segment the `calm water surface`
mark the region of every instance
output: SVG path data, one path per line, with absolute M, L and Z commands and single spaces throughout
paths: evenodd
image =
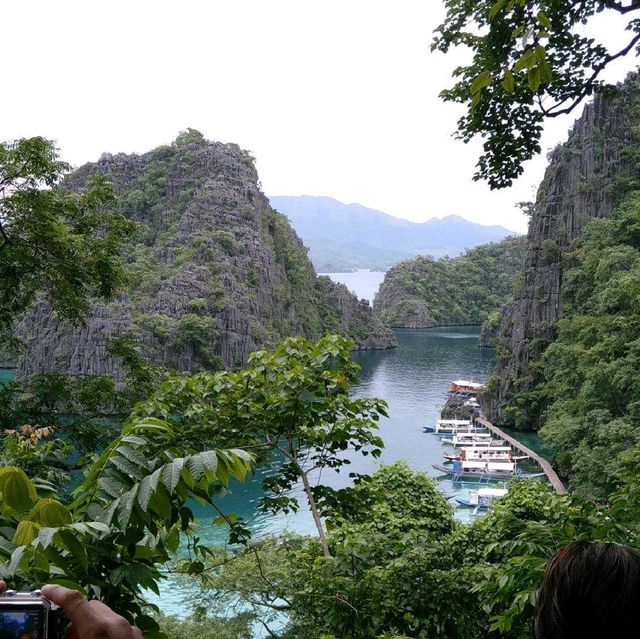
M 477 348 L 478 328 L 474 327 L 452 327 L 432 329 L 397 329 L 398 346 L 395 350 L 354 353 L 354 357 L 361 366 L 360 382 L 352 393 L 358 397 L 376 396 L 388 401 L 389 418 L 382 420 L 379 430 L 386 444 L 380 462 L 357 455 L 352 456 L 352 464 L 341 474 L 325 473 L 321 480 L 335 487 L 349 485 L 348 471 L 367 473 L 375 471 L 379 464 L 405 459 L 412 468 L 436 475 L 431 465 L 442 461 L 443 447 L 438 437 L 423 433 L 423 425 L 432 425 L 439 416 L 450 381 L 459 377 L 483 381 L 494 358 L 493 350 Z M 261 471 L 244 483 L 231 485 L 230 493 L 216 501 L 223 511 L 243 516 L 256 536 L 287 531 L 314 534 L 315 529 L 301 493 L 301 511 L 293 516 L 272 516 L 257 512 L 257 504 L 261 495 L 261 480 L 265 471 Z M 188 586 L 184 583 L 167 580 L 162 587 L 161 606 L 167 613 L 186 614 L 190 611 Z M 201 543 L 220 544 L 225 543 L 226 529 L 213 524 L 218 513 L 194 503 L 193 508 L 199 522 Z M 441 489 L 448 495 L 466 491 L 462 484 L 453 485 L 449 480 L 440 482 Z M 0 369 L 0 380 L 12 377 L 13 371 Z M 470 518 L 471 510 L 459 510 L 458 515 L 460 519 Z
M 428 472 L 432 477 L 438 474 L 432 468 L 432 464 L 441 462 L 443 449 L 439 438 L 424 433 L 422 427 L 427 424 L 432 425 L 439 416 L 451 380 L 462 377 L 482 381 L 485 377 L 494 357 L 493 350 L 477 348 L 479 329 L 475 327 L 454 327 L 433 329 L 400 329 L 395 331 L 398 338 L 398 347 L 392 350 L 355 353 L 354 357 L 362 367 L 360 381 L 353 394 L 358 397 L 376 396 L 388 401 L 389 418 L 382 420 L 380 431 L 386 445 L 380 461 L 355 455 L 344 474 L 324 473 L 323 481 L 335 487 L 349 485 L 348 471 L 368 473 L 375 471 L 379 464 L 405 459 L 412 468 Z M 256 505 L 261 495 L 260 474 L 243 484 L 232 486 L 232 492 L 218 502 L 223 511 L 243 516 L 256 536 L 285 531 L 314 534 L 315 530 L 310 514 L 305 508 L 301 493 L 301 510 L 294 516 L 269 516 L 257 512 Z M 226 530 L 212 524 L 217 514 L 206 508 L 194 506 L 194 510 L 202 525 L 198 533 L 203 543 L 224 543 Z M 163 609 L 179 614 L 186 612 L 184 583 L 177 587 L 164 587 L 161 598 Z M 440 487 L 447 494 L 466 492 L 466 487 L 461 484 L 453 485 L 449 480 L 441 482 Z M 459 519 L 468 519 L 472 512 L 467 509 L 458 511 Z
M 336 282 L 343 283 L 360 299 L 364 299 L 372 303 L 385 276 L 385 272 L 377 271 L 373 271 L 366 269 L 359 269 L 353 272 L 323 273 L 319 275 L 326 275 Z

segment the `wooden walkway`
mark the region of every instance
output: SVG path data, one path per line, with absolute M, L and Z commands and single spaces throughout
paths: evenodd
M 546 475 L 549 481 L 557 493 L 562 495 L 567 494 L 567 490 L 554 470 L 549 462 L 532 450 L 525 446 L 516 439 L 495 426 L 491 422 L 479 417 L 473 421 L 478 425 L 484 427 L 509 443 L 514 448 L 521 451 L 539 464 L 540 467 Z

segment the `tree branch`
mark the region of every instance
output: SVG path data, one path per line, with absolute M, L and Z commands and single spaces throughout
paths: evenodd
M 630 5 L 624 6 L 621 4 L 612 0 L 604 0 L 604 4 L 606 8 L 611 9 L 621 14 L 626 14 L 640 9 L 640 1 L 636 0 L 633 0 Z
M 543 115 L 551 118 L 570 113 L 586 96 L 599 74 L 604 70 L 607 65 L 616 59 L 627 55 L 631 50 L 640 40 L 640 33 L 637 33 L 624 49 L 620 50 L 618 53 L 607 56 L 594 70 L 594 72 L 572 103 L 563 109 L 553 110 L 559 107 L 562 102 L 548 109 L 541 108 Z

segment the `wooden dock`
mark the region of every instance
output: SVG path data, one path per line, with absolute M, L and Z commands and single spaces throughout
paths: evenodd
M 476 425 L 484 427 L 498 436 L 507 442 L 514 448 L 521 451 L 535 461 L 546 475 L 549 481 L 557 493 L 562 495 L 567 494 L 567 490 L 554 470 L 549 462 L 534 451 L 525 446 L 516 439 L 495 426 L 490 422 L 482 418 L 478 417 L 473 421 Z

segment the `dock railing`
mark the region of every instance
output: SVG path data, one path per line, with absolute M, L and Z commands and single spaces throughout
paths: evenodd
M 535 461 L 540 467 L 557 493 L 562 495 L 567 494 L 567 490 L 549 462 L 534 451 L 524 445 L 516 439 L 503 431 L 485 419 L 477 416 L 473 421 L 476 425 L 481 426 L 492 432 L 507 442 L 514 448 L 522 452 Z

